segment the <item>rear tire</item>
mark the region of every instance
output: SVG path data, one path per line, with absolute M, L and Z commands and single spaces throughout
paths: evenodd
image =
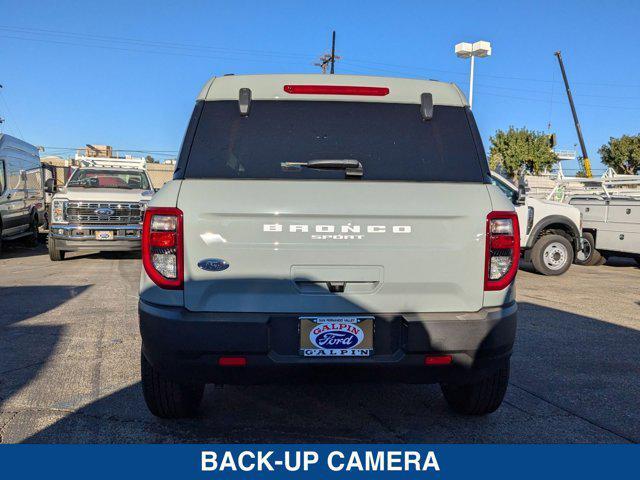
M 539 238 L 535 243 L 531 252 L 531 261 L 536 271 L 544 275 L 555 276 L 565 273 L 570 267 L 574 259 L 574 251 L 570 241 L 562 235 L 554 234 L 546 234 Z
M 485 415 L 494 412 L 501 404 L 503 400 L 507 389 L 509 377 L 509 360 L 505 365 L 492 375 L 474 383 L 458 385 L 452 384 L 441 384 L 441 389 L 448 404 L 455 412 L 466 415 Z
M 576 257 L 575 263 L 579 265 L 590 266 L 602 265 L 606 260 L 595 247 L 595 237 L 589 232 L 583 232 L 583 252 L 579 253 Z
M 196 414 L 204 393 L 204 384 L 175 382 L 156 370 L 147 360 L 143 353 L 141 353 L 141 373 L 143 393 L 146 404 L 151 413 L 157 417 L 169 419 L 192 417 Z
M 54 240 L 49 234 L 47 244 L 48 242 L 48 248 L 49 254 L 51 261 L 61 261 L 65 259 L 65 254 L 66 252 L 56 248 L 55 238 Z
M 32 216 L 29 228 L 30 235 L 26 237 L 25 242 L 29 247 L 36 247 L 38 244 L 38 238 L 39 234 L 38 227 L 38 218 L 36 214 L 32 215 Z

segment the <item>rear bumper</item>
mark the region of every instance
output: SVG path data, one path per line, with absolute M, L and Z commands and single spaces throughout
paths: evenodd
M 140 300 L 139 316 L 144 355 L 152 366 L 175 380 L 211 383 L 258 383 L 312 381 L 347 382 L 356 381 L 390 381 L 412 383 L 466 383 L 490 374 L 502 366 L 511 354 L 515 337 L 517 318 L 517 306 L 515 302 L 502 307 L 486 308 L 474 313 L 412 314 L 395 314 L 375 315 L 374 354 L 370 357 L 346 358 L 312 358 L 299 356 L 299 323 L 297 315 L 257 313 L 209 313 L 191 312 L 183 308 L 154 305 Z M 444 354 L 453 355 L 453 364 L 440 366 L 425 366 L 424 359 L 427 354 L 433 355 Z M 243 367 L 220 367 L 217 362 L 221 356 L 245 356 L 248 364 Z

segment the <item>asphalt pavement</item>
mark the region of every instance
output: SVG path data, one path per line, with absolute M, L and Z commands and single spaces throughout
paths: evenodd
M 18 244 L 7 247 L 0 259 L 0 443 L 116 443 L 241 442 L 279 443 L 402 442 L 420 443 L 475 442 L 538 443 L 542 442 L 619 443 L 640 442 L 640 269 L 630 260 L 616 259 L 600 267 L 573 267 L 562 277 L 545 277 L 521 269 L 517 281 L 517 294 L 520 307 L 518 336 L 512 363 L 511 381 L 505 402 L 495 414 L 479 418 L 459 416 L 448 409 L 437 385 L 328 385 L 208 387 L 199 418 L 178 421 L 158 420 L 147 411 L 142 398 L 139 368 L 140 342 L 136 313 L 140 259 L 131 254 L 71 254 L 65 262 L 50 262 L 44 245 L 30 250 Z

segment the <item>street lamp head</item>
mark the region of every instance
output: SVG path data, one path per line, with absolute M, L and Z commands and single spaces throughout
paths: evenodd
M 460 58 L 468 58 L 472 56 L 479 57 L 486 57 L 491 55 L 492 51 L 490 42 L 484 41 L 480 41 L 473 43 L 463 42 L 455 45 L 455 51 L 456 55 Z
M 472 56 L 473 49 L 473 45 L 471 43 L 463 42 L 455 45 L 455 51 L 456 55 L 460 58 L 468 58 Z
M 480 41 L 473 43 L 473 50 L 472 55 L 479 57 L 486 57 L 491 55 L 492 51 L 490 42 L 484 41 Z

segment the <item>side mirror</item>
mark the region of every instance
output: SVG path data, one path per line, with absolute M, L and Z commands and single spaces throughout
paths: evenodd
M 44 188 L 45 192 L 51 194 L 55 193 L 56 190 L 55 181 L 53 178 L 49 178 L 45 181 L 45 185 Z
M 520 205 L 524 205 L 526 200 L 526 193 L 524 185 L 520 185 L 518 189 L 516 201 L 516 204 Z

